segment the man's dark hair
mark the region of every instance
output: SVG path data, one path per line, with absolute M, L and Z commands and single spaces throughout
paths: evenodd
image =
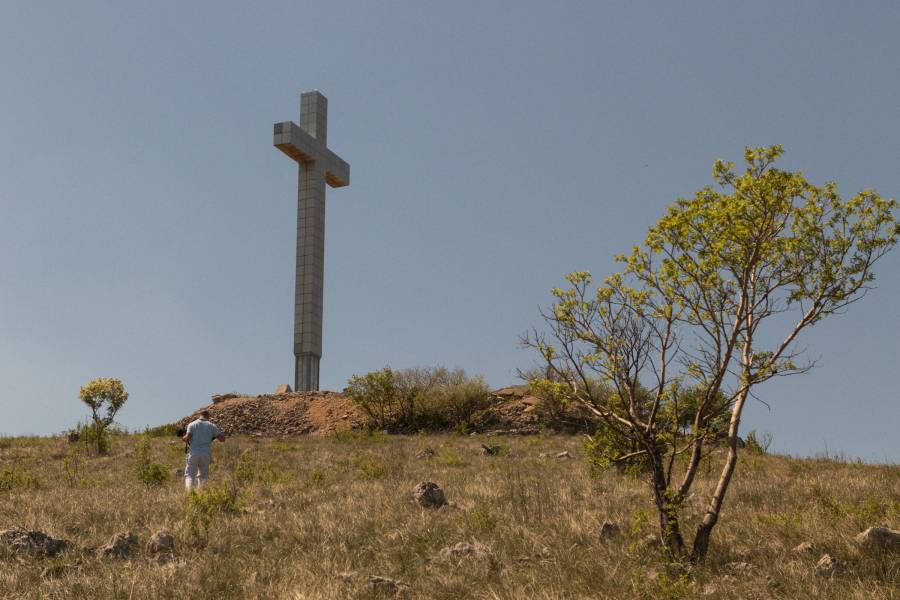
M 209 419 L 210 415 L 210 411 L 208 410 L 204 410 L 200 413 L 203 418 L 208 419 Z

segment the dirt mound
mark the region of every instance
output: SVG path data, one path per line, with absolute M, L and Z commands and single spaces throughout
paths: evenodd
M 530 394 L 528 385 L 501 388 L 492 392 L 492 404 L 486 409 L 476 414 L 472 421 L 473 430 L 483 433 L 532 435 L 543 430 L 570 433 L 592 432 L 596 426 L 596 418 L 581 405 L 571 404 L 556 422 L 549 422 L 540 409 L 540 400 Z
M 201 408 L 176 423 L 180 430 L 197 417 L 202 410 L 210 410 L 210 419 L 227 434 L 259 435 L 263 436 L 318 435 L 365 428 L 366 417 L 343 393 L 322 391 L 249 396 L 230 394 L 214 396 L 212 404 Z M 532 435 L 543 430 L 568 433 L 589 432 L 594 429 L 595 420 L 589 412 L 577 405 L 570 406 L 563 417 L 552 423 L 548 422 L 539 409 L 539 400 L 529 394 L 528 386 L 513 386 L 495 390 L 491 396 L 491 405 L 474 416 L 471 423 L 471 430 L 482 433 Z
M 228 435 L 241 434 L 249 435 L 280 436 L 304 434 L 319 435 L 354 429 L 362 429 L 365 419 L 348 397 L 340 393 L 324 391 L 320 392 L 300 392 L 272 395 L 248 396 L 229 395 L 216 397 L 215 402 L 198 410 L 177 422 L 180 429 L 198 417 L 202 410 L 210 410 L 210 420 Z

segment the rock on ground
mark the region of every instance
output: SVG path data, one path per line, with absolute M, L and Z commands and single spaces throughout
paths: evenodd
M 368 578 L 370 587 L 376 593 L 392 594 L 397 594 L 405 590 L 408 586 L 396 580 L 380 576 L 372 576 Z
M 426 447 L 415 455 L 417 459 L 426 459 L 434 457 L 435 451 L 430 447 Z
M 495 445 L 491 445 L 481 444 L 481 453 L 486 456 L 494 456 L 498 455 L 501 449 L 500 446 Z
M 435 483 L 427 481 L 423 481 L 416 485 L 413 491 L 413 497 L 420 506 L 427 508 L 439 508 L 443 506 L 447 503 L 443 490 Z
M 620 527 L 615 523 L 609 520 L 606 520 L 600 525 L 599 536 L 601 540 L 608 540 L 616 538 L 620 535 Z
M 864 550 L 874 550 L 879 551 L 883 550 L 900 551 L 900 531 L 893 530 L 886 527 L 871 527 L 854 537 L 857 544 Z
M 52 537 L 44 532 L 37 530 L 27 530 L 21 527 L 17 527 L 0 532 L 0 540 L 12 553 L 23 553 L 40 555 L 46 557 L 51 557 L 55 556 L 70 546 L 70 542 Z
M 831 575 L 840 573 L 844 571 L 845 567 L 843 562 L 829 554 L 824 554 L 817 563 L 816 568 L 819 573 L 826 575 Z
M 793 548 L 792 552 L 796 554 L 814 554 L 819 550 L 818 546 L 810 542 L 807 541 L 800 544 Z
M 148 541 L 147 546 L 147 551 L 151 554 L 171 554 L 174 550 L 174 536 L 170 531 L 163 529 L 153 534 Z
M 127 558 L 132 555 L 138 544 L 138 539 L 137 535 L 129 531 L 116 533 L 107 544 L 100 549 L 100 554 L 105 557 L 116 558 Z

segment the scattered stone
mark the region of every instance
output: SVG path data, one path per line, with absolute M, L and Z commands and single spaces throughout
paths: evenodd
M 376 593 L 397 594 L 407 587 L 406 585 L 398 581 L 388 578 L 380 576 L 370 576 L 369 581 L 372 591 L 376 592 Z
M 753 567 L 750 563 L 744 562 L 732 562 L 725 565 L 726 568 L 733 572 L 738 573 L 747 573 L 752 571 Z
M 59 564 L 52 564 L 44 568 L 41 573 L 41 577 L 44 579 L 50 579 L 59 578 L 67 575 L 69 572 L 79 570 L 79 565 L 71 564 L 57 563 Z
M 27 530 L 21 527 L 16 527 L 11 529 L 0 531 L 0 541 L 13 553 L 33 554 L 45 557 L 51 557 L 55 556 L 70 546 L 70 542 L 61 539 L 57 539 L 39 530 Z
M 416 454 L 416 458 L 421 459 L 426 459 L 434 457 L 435 451 L 431 447 L 427 447 L 420 451 Z
M 608 540 L 616 538 L 620 535 L 620 527 L 615 523 L 609 520 L 606 520 L 600 525 L 599 536 L 601 540 Z
M 413 496 L 416 502 L 421 506 L 427 508 L 439 508 L 447 504 L 443 490 L 435 483 L 427 481 L 423 481 L 416 485 L 413 491 Z
M 806 541 L 794 547 L 791 551 L 795 554 L 813 554 L 817 553 L 819 549 L 817 545 L 810 542 Z
M 282 384 L 276 387 L 276 395 L 279 395 L 292 393 L 292 387 L 288 384 Z
M 344 572 L 338 573 L 338 578 L 345 584 L 352 584 L 359 576 L 358 572 L 354 571 L 350 571 L 348 572 Z
M 871 527 L 856 536 L 855 540 L 863 550 L 875 550 L 882 551 L 887 550 L 896 551 L 900 551 L 900 531 L 893 530 L 886 527 Z
M 844 571 L 845 567 L 843 562 L 829 554 L 824 554 L 817 563 L 816 568 L 818 572 L 824 575 L 831 575 L 840 573 Z
M 164 529 L 159 531 L 158 531 L 151 536 L 147 544 L 147 549 L 148 553 L 156 555 L 165 554 L 171 554 L 174 550 L 174 537 L 170 531 Z
M 494 445 L 488 446 L 490 445 L 481 444 L 481 451 L 483 455 L 488 456 L 495 456 L 499 454 L 501 447 Z
M 116 533 L 107 544 L 100 549 L 101 556 L 115 558 L 126 558 L 130 557 L 138 545 L 138 538 L 133 532 L 128 531 Z
M 239 394 L 229 393 L 227 394 L 216 394 L 211 396 L 212 403 L 217 404 L 233 398 L 238 398 Z
M 560 459 L 570 459 L 574 457 L 567 451 L 563 451 L 554 455 L 555 458 Z
M 460 542 L 455 545 L 443 548 L 440 552 L 441 558 L 448 559 L 460 560 L 466 557 L 474 555 L 477 551 L 475 546 L 468 542 Z

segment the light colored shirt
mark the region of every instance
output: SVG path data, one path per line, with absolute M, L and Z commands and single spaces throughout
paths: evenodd
M 213 440 L 222 435 L 221 431 L 212 423 L 206 420 L 198 419 L 188 424 L 186 432 L 190 434 L 189 447 L 190 454 L 198 454 L 211 455 L 211 445 Z

